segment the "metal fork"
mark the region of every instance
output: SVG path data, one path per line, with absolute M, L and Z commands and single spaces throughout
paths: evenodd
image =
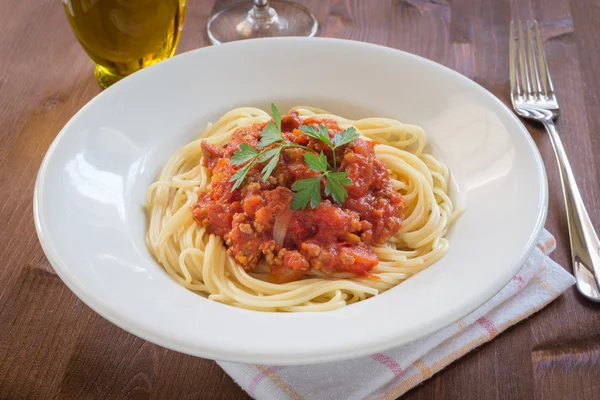
M 510 26 L 510 79 L 512 104 L 517 114 L 525 118 L 532 119 L 542 123 L 548 132 L 558 163 L 566 207 L 572 257 L 573 269 L 577 282 L 577 287 L 581 294 L 592 301 L 600 302 L 600 241 L 589 218 L 564 148 L 554 123 L 559 114 L 559 107 L 551 80 L 541 42 L 538 21 L 527 21 L 524 25 L 520 20 L 515 24 L 512 20 Z M 532 30 L 535 37 L 532 40 Z

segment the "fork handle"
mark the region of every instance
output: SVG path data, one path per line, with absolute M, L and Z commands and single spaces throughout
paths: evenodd
M 579 190 L 575 180 L 573 172 L 557 130 L 552 120 L 547 120 L 543 122 L 549 134 L 559 167 L 566 208 L 570 240 L 573 270 L 577 283 L 577 287 L 581 294 L 592 301 L 600 302 L 600 241 L 596 233 L 584 204 Z

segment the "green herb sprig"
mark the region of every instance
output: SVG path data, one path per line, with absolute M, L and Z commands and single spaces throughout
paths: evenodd
M 258 151 L 246 143 L 241 143 L 239 151 L 235 152 L 230 160 L 232 164 L 237 166 L 247 164 L 230 178 L 230 182 L 235 182 L 232 190 L 237 189 L 244 181 L 249 171 L 255 163 L 262 163 L 268 161 L 261 171 L 263 183 L 267 180 L 277 165 L 282 150 L 286 148 L 301 148 L 310 152 L 303 155 L 308 168 L 321 174 L 318 176 L 297 181 L 291 189 L 295 192 L 291 206 L 292 209 L 305 209 L 309 204 L 314 210 L 321 202 L 321 182 L 325 178 L 325 196 L 331 196 L 338 204 L 343 204 L 348 194 L 344 187 L 352 184 L 347 172 L 337 171 L 336 149 L 353 141 L 359 136 L 354 127 L 350 127 L 334 136 L 333 140 L 330 139 L 327 126 L 320 124 L 316 126 L 310 125 L 303 125 L 298 128 L 308 136 L 324 142 L 332 150 L 333 167 L 331 167 L 325 155 L 322 151 L 317 155 L 315 150 L 307 147 L 285 141 L 281 131 L 281 115 L 275 104 L 271 103 L 273 121 L 269 121 L 267 125 L 261 132 L 261 138 L 257 147 L 263 149 L 275 144 L 280 145 L 264 151 Z
M 359 136 L 354 127 L 348 128 L 334 136 L 333 142 L 330 140 L 328 132 L 328 127 L 324 125 L 320 124 L 316 127 L 312 125 L 303 125 L 298 128 L 308 136 L 319 140 L 325 143 L 331 148 L 333 155 L 333 169 L 337 171 L 337 166 L 335 150 L 339 147 L 355 140 Z
M 333 168 L 331 168 L 323 151 L 317 156 L 309 153 L 304 155 L 305 161 L 310 169 L 319 172 L 323 173 L 317 177 L 305 179 L 298 181 L 291 189 L 296 192 L 291 205 L 291 209 L 305 209 L 309 203 L 311 208 L 316 208 L 321 201 L 321 181 L 325 177 L 325 194 L 332 197 L 338 204 L 343 204 L 348 194 L 343 185 L 351 185 L 352 181 L 348 177 L 348 173 L 337 171 L 336 149 L 355 140 L 359 136 L 354 127 L 350 127 L 334 136 L 333 141 L 330 139 L 327 126 L 320 124 L 316 127 L 311 125 L 304 125 L 300 127 L 303 133 L 313 138 L 320 140 L 329 146 L 332 152 L 333 164 Z
M 332 197 L 337 203 L 342 204 L 347 196 L 347 192 L 343 185 L 351 185 L 352 181 L 348 177 L 348 172 L 339 172 L 331 169 L 324 153 L 320 152 L 318 156 L 312 153 L 308 153 L 304 155 L 304 159 L 310 169 L 321 173 L 318 177 L 303 179 L 296 182 L 292 188 L 295 192 L 291 206 L 292 209 L 305 209 L 309 203 L 311 208 L 316 208 L 321 201 L 321 182 L 324 177 L 326 181 L 325 186 L 325 194 Z
M 234 165 L 238 166 L 249 163 L 240 169 L 230 178 L 230 182 L 235 182 L 232 190 L 236 189 L 242 184 L 245 179 L 247 174 L 255 163 L 262 163 L 268 161 L 261 171 L 263 175 L 262 180 L 265 183 L 277 165 L 282 150 L 286 148 L 290 148 L 294 147 L 312 151 L 310 148 L 293 143 L 286 142 L 281 131 L 281 115 L 275 104 L 271 102 L 273 121 L 269 121 L 267 125 L 261 132 L 261 138 L 257 147 L 263 149 L 274 144 L 280 144 L 279 146 L 268 150 L 260 152 L 244 142 L 240 146 L 240 150 L 234 153 L 230 161 Z

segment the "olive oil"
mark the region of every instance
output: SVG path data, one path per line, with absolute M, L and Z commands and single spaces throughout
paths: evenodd
M 63 0 L 68 20 L 77 38 L 87 53 L 96 65 L 95 75 L 102 86 L 107 87 L 121 78 L 147 66 L 170 57 L 174 54 L 180 37 L 185 11 L 185 0 Z

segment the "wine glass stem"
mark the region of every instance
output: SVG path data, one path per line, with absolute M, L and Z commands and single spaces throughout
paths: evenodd
M 248 13 L 247 21 L 259 27 L 265 27 L 273 24 L 278 22 L 278 18 L 277 14 L 274 9 L 270 7 L 267 0 L 254 0 L 254 4 L 252 8 Z
M 271 8 L 268 3 L 268 0 L 254 0 L 254 4 L 252 9 L 251 12 L 255 18 L 263 18 L 271 16 L 269 15 L 272 9 Z

